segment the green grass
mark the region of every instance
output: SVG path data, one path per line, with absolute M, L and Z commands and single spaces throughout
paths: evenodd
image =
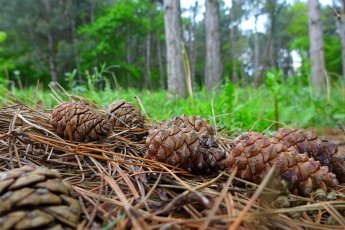
M 317 92 L 307 85 L 302 84 L 303 79 L 297 77 L 282 81 L 277 78 L 278 74 L 273 74 L 273 77 L 268 75 L 266 81 L 266 85 L 256 88 L 249 86 L 245 88 L 231 84 L 227 84 L 217 91 L 210 94 L 203 89 L 194 92 L 194 99 L 174 99 L 170 93 L 162 90 L 151 92 L 146 90 L 142 91 L 134 89 L 125 90 L 121 89 L 113 90 L 108 83 L 103 91 L 92 87 L 92 91 L 87 87 L 76 87 L 68 93 L 82 96 L 98 103 L 104 108 L 113 101 L 121 99 L 134 102 L 139 107 L 138 101 L 133 96 L 139 97 L 149 117 L 161 120 L 185 113 L 188 115 L 200 115 L 205 118 L 212 118 L 212 105 L 216 117 L 216 121 L 220 128 L 225 128 L 225 130 L 241 130 L 246 131 L 250 129 L 258 118 L 265 107 L 267 100 L 267 106 L 260 120 L 253 129 L 257 131 L 262 131 L 269 127 L 276 118 L 275 98 L 278 106 L 278 121 L 288 125 L 295 125 L 302 128 L 313 127 L 337 127 L 337 120 L 345 122 L 345 112 L 343 94 L 340 90 L 335 87 L 331 90 L 329 102 L 326 92 Z M 26 97 L 34 101 L 37 94 L 37 100 L 42 100 L 45 108 L 53 108 L 58 102 L 49 94 L 53 94 L 51 90 L 37 90 L 36 87 L 30 87 L 23 90 L 15 89 L 14 94 L 24 101 Z M 4 102 L 4 96 L 0 95 L 0 100 Z M 274 131 L 274 125 L 269 129 Z M 28 99 L 26 103 L 30 104 Z

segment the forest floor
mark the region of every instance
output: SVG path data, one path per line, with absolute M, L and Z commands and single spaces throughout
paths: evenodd
M 79 199 L 83 207 L 82 220 L 78 226 L 80 230 L 87 224 L 93 229 L 107 230 L 113 227 L 124 228 L 131 226 L 138 229 L 256 229 L 258 225 L 262 229 L 300 229 L 304 228 L 317 229 L 343 229 L 345 222 L 345 218 L 337 216 L 345 207 L 345 202 L 342 197 L 342 186 L 336 191 L 337 195 L 325 195 L 322 201 L 313 196 L 309 198 L 292 195 L 282 195 L 266 185 L 273 174 L 269 174 L 260 186 L 247 182 L 245 187 L 230 184 L 233 178 L 226 171 L 216 176 L 196 176 L 172 167 L 165 165 L 153 163 L 142 157 L 145 150 L 145 142 L 135 140 L 135 134 L 148 131 L 144 129 L 122 130 L 114 130 L 121 135 L 113 135 L 102 144 L 79 144 L 68 141 L 62 142 L 49 134 L 44 130 L 51 130 L 49 123 L 50 111 L 45 111 L 36 106 L 27 106 L 25 102 L 15 99 L 10 105 L 0 108 L 0 136 L 2 140 L 0 144 L 0 171 L 19 166 L 19 161 L 23 165 L 45 166 L 58 170 L 62 175 L 64 179 L 72 183 L 75 197 Z M 340 151 L 345 149 L 344 137 L 340 130 L 335 128 L 313 128 L 319 133 L 324 133 L 330 141 L 338 141 Z M 219 137 L 223 143 L 231 144 L 233 137 Z M 8 154 L 14 149 L 17 154 L 12 161 Z M 31 151 L 30 145 L 36 146 Z M 242 180 L 236 176 L 234 180 Z M 148 121 L 147 126 L 153 126 Z M 32 141 L 26 142 L 27 137 Z M 74 158 L 75 153 L 78 157 Z
M 82 229 L 87 225 L 95 229 L 107 230 L 115 227 L 123 229 L 133 224 L 142 229 L 258 229 L 257 225 L 262 229 L 345 229 L 345 218 L 341 215 L 345 209 L 344 186 L 339 186 L 334 192 L 324 193 L 318 191 L 310 197 L 302 197 L 291 194 L 283 195 L 278 191 L 266 186 L 273 174 L 269 174 L 260 186 L 247 181 L 244 186 L 239 186 L 231 181 L 242 181 L 225 171 L 217 175 L 197 176 L 180 169 L 150 161 L 142 157 L 146 151 L 145 140 L 137 141 L 136 135 L 146 133 L 148 129 L 117 130 L 102 144 L 75 143 L 58 139 L 47 131 L 52 131 L 49 121 L 54 103 L 50 103 L 54 99 L 67 101 L 69 98 L 62 94 L 42 95 L 30 99 L 7 94 L 2 102 L 7 104 L 0 107 L 0 171 L 6 171 L 13 167 L 19 167 L 18 161 L 23 165 L 44 166 L 58 170 L 64 179 L 72 184 L 75 195 L 83 206 L 82 220 L 78 228 Z M 181 115 L 192 104 L 176 100 L 165 101 L 165 95 L 161 92 L 158 97 L 141 95 L 143 108 L 148 111 Z M 326 136 L 329 141 L 338 141 L 339 151 L 345 151 L 345 137 L 334 120 L 323 119 L 324 123 L 315 128 L 315 121 L 304 126 Z M 246 113 L 252 120 L 243 120 L 250 127 L 254 125 L 265 105 L 266 99 L 260 99 L 260 106 L 254 98 L 253 104 L 246 105 L 241 111 L 234 111 L 235 119 L 242 121 L 241 113 Z M 199 107 L 194 104 L 196 112 L 212 111 L 212 103 L 201 97 Z M 224 145 L 231 145 L 234 137 L 226 135 L 227 123 L 223 123 L 224 132 L 218 133 L 218 137 Z M 228 97 L 215 109 L 218 115 L 224 114 L 221 108 L 228 105 Z M 271 121 L 254 127 L 253 131 L 262 131 L 272 124 Z M 102 94 L 97 94 L 92 101 L 105 103 L 105 99 L 101 100 Z M 133 100 L 133 91 L 130 96 L 121 94 L 115 96 Z M 146 119 L 146 127 L 152 127 L 155 120 Z M 41 98 L 51 100 L 43 104 L 49 110 L 43 110 Z M 266 107 L 267 114 L 275 114 L 271 107 Z M 246 127 L 242 127 L 236 135 L 250 129 Z M 248 111 L 253 109 L 255 103 L 259 107 L 256 112 Z M 297 114 L 294 107 L 290 114 Z M 323 110 L 318 116 L 326 116 Z M 207 113 L 205 117 L 212 117 L 212 113 Z M 10 157 L 14 150 L 18 155 Z M 105 113 L 100 105 L 99 111 Z M 229 114 L 227 118 L 234 119 Z M 198 99 L 193 103 L 199 103 Z M 284 113 L 283 107 L 280 113 Z

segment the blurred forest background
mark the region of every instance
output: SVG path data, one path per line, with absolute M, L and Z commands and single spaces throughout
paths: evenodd
M 113 92 L 113 96 L 89 94 L 94 99 L 104 102 L 118 98 L 131 98 L 137 93 L 150 106 L 161 106 L 161 112 L 148 109 L 157 118 L 184 113 L 211 116 L 212 105 L 217 114 L 232 114 L 222 120 L 229 126 L 250 127 L 265 106 L 266 98 L 270 99 L 266 109 L 266 123 L 259 125 L 259 130 L 274 122 L 298 122 L 300 126 L 335 125 L 334 120 L 345 118 L 343 103 L 345 93 L 343 83 L 345 64 L 345 22 L 341 11 L 344 7 L 344 0 L 325 1 L 311 0 L 307 1 L 279 0 L 199 0 L 77 0 L 0 0 L 0 86 L 10 90 L 21 87 L 29 96 L 39 84 L 46 90 L 49 83 L 57 82 L 72 93 L 86 95 L 91 92 Z M 175 95 L 189 100 L 183 102 L 178 99 L 169 101 Z M 316 88 L 324 89 L 317 94 Z M 221 91 L 212 91 L 217 86 Z M 174 108 L 167 109 L 172 104 Z

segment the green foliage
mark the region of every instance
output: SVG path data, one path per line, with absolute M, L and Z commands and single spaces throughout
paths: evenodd
M 287 31 L 288 33 L 292 38 L 292 39 L 290 43 L 290 50 L 297 50 L 301 55 L 301 50 L 309 50 L 309 46 L 308 25 L 308 7 L 307 3 L 301 2 L 297 2 L 288 9 L 288 15 L 287 15 L 290 21 L 290 22 L 287 27 Z
M 284 96 L 281 93 L 283 86 L 284 82 L 284 78 L 282 69 L 277 70 L 273 69 L 267 72 L 265 81 L 267 86 L 268 86 L 269 91 L 275 96 L 280 97 Z
M 76 83 L 75 79 L 77 75 L 77 69 L 75 69 L 71 72 L 66 72 L 65 75 L 65 80 L 67 83 L 68 88 L 71 89 L 75 89 L 76 85 Z
M 160 70 L 158 60 L 158 43 L 159 41 L 164 76 L 166 79 L 166 56 L 164 26 L 164 10 L 159 1 L 145 0 L 69 0 L 63 1 L 43 0 L 0 0 L 0 32 L 0 57 L 0 84 L 5 85 L 10 81 L 16 81 L 14 71 L 19 70 L 22 77 L 23 85 L 35 85 L 38 79 L 46 85 L 50 82 L 50 57 L 53 56 L 59 83 L 65 87 L 75 91 L 80 92 L 89 88 L 92 77 L 100 75 L 94 67 L 100 68 L 100 63 L 106 63 L 119 66 L 108 73 L 106 79 L 116 77 L 116 82 L 124 88 L 133 88 L 142 89 L 146 70 L 146 44 L 147 34 L 151 35 L 151 53 L 150 68 L 152 88 L 156 89 L 160 88 Z M 284 74 L 292 72 L 291 56 L 285 54 L 289 51 L 296 50 L 303 58 L 302 67 L 296 71 L 302 75 L 307 75 L 310 70 L 308 64 L 309 39 L 308 34 L 308 8 L 306 2 L 296 1 L 278 1 L 276 7 L 280 9 L 275 20 L 274 35 L 272 41 L 272 56 L 267 64 L 267 68 L 284 68 Z M 254 31 L 241 31 L 239 24 L 244 18 L 252 17 L 253 7 L 261 8 L 260 17 L 266 15 L 273 5 L 268 1 L 255 1 L 254 5 L 247 1 L 233 1 L 234 22 L 237 26 L 235 31 L 236 43 L 230 44 L 229 37 L 230 9 L 226 3 L 222 0 L 219 5 L 223 63 L 225 68 L 224 74 L 228 77 L 232 74 L 232 56 L 230 50 L 232 44 L 237 46 L 237 57 L 236 64 L 241 83 L 245 84 L 253 79 L 254 57 Z M 336 28 L 334 19 L 330 12 L 328 7 L 321 7 L 323 25 L 326 68 L 328 72 L 341 73 L 341 47 Z M 203 19 L 196 22 L 194 43 L 196 58 L 196 86 L 203 92 L 202 86 L 204 79 L 206 50 L 205 45 L 205 26 Z M 189 25 L 191 21 L 190 14 L 183 13 L 183 22 L 186 26 L 183 32 L 185 48 L 189 53 Z M 259 33 L 259 57 L 261 67 L 265 58 L 263 57 L 267 41 L 267 33 Z M 49 50 L 49 32 L 54 40 L 53 51 Z M 47 17 L 47 3 L 50 3 L 49 17 Z M 307 78 L 301 78 L 302 82 L 307 83 Z M 202 14 L 200 5 L 197 14 Z M 248 77 L 245 82 L 242 73 Z M 188 11 L 192 9 L 183 9 Z
M 307 3 L 301 2 L 297 2 L 289 8 L 289 15 L 290 13 L 288 20 L 290 20 L 290 23 L 287 29 L 287 30 L 291 35 L 298 36 L 307 36 L 308 34 L 308 7 Z
M 233 65 L 232 61 L 225 63 L 224 67 L 225 67 L 226 76 L 228 76 L 230 80 L 231 78 L 231 77 L 233 69 Z M 236 65 L 237 75 L 242 82 L 244 80 L 244 76 L 242 76 L 241 69 L 241 61 L 237 59 L 236 61 Z
M 84 58 L 83 69 L 90 69 L 94 64 L 95 58 L 100 62 L 116 63 L 119 67 L 116 73 L 121 83 L 125 83 L 126 75 L 130 74 L 133 81 L 137 81 L 141 79 L 143 75 L 144 63 L 145 60 L 136 54 L 135 45 L 145 42 L 145 37 L 148 32 L 161 34 L 164 30 L 163 14 L 155 12 L 157 5 L 151 4 L 149 0 L 140 0 L 136 1 L 128 0 L 119 0 L 110 7 L 105 9 L 97 18 L 94 23 L 81 26 L 78 30 L 78 34 L 88 38 L 86 43 L 81 43 L 81 54 Z M 89 39 L 93 41 L 95 46 L 87 47 Z M 128 62 L 127 54 L 132 57 L 132 64 Z M 158 74 L 152 78 L 158 80 Z
M 102 91 L 103 89 L 110 90 L 112 89 L 110 88 L 119 88 L 115 86 L 116 83 L 117 85 L 116 79 L 113 79 L 114 74 L 111 70 L 115 69 L 113 68 L 118 68 L 118 66 L 114 65 L 110 66 L 106 66 L 106 63 L 102 63 L 99 67 L 94 67 L 92 72 L 86 70 L 84 74 L 86 78 L 87 82 L 79 82 L 76 80 L 77 72 L 79 72 L 75 69 L 71 72 L 66 72 L 65 75 L 65 80 L 67 83 L 68 89 L 73 92 L 72 93 L 76 94 L 81 93 L 98 91 Z M 115 87 L 112 87 L 111 84 L 112 80 L 113 82 Z

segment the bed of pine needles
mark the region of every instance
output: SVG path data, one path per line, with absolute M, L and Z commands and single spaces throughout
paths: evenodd
M 145 151 L 145 135 L 155 121 L 147 118 L 145 128 L 139 129 L 116 128 L 111 136 L 101 143 L 79 143 L 63 140 L 54 134 L 49 123 L 52 109 L 43 109 L 43 104 L 28 100 L 22 101 L 9 93 L 2 98 L 4 106 L 0 108 L 0 172 L 27 165 L 36 166 L 44 166 L 58 170 L 66 181 L 70 182 L 73 186 L 75 196 L 79 201 L 82 208 L 82 217 L 76 229 L 163 229 L 271 229 L 345 229 L 345 196 L 342 185 L 332 192 L 317 191 L 309 198 L 285 194 L 271 186 L 273 171 L 272 169 L 260 186 L 232 176 L 237 172 L 220 171 L 218 175 L 196 176 L 178 168 L 143 158 Z M 217 136 L 222 148 L 230 148 L 233 138 L 219 131 Z M 68 100 L 77 97 L 65 93 L 56 96 L 57 101 Z M 94 107 L 98 107 L 100 112 L 105 112 L 94 102 Z

